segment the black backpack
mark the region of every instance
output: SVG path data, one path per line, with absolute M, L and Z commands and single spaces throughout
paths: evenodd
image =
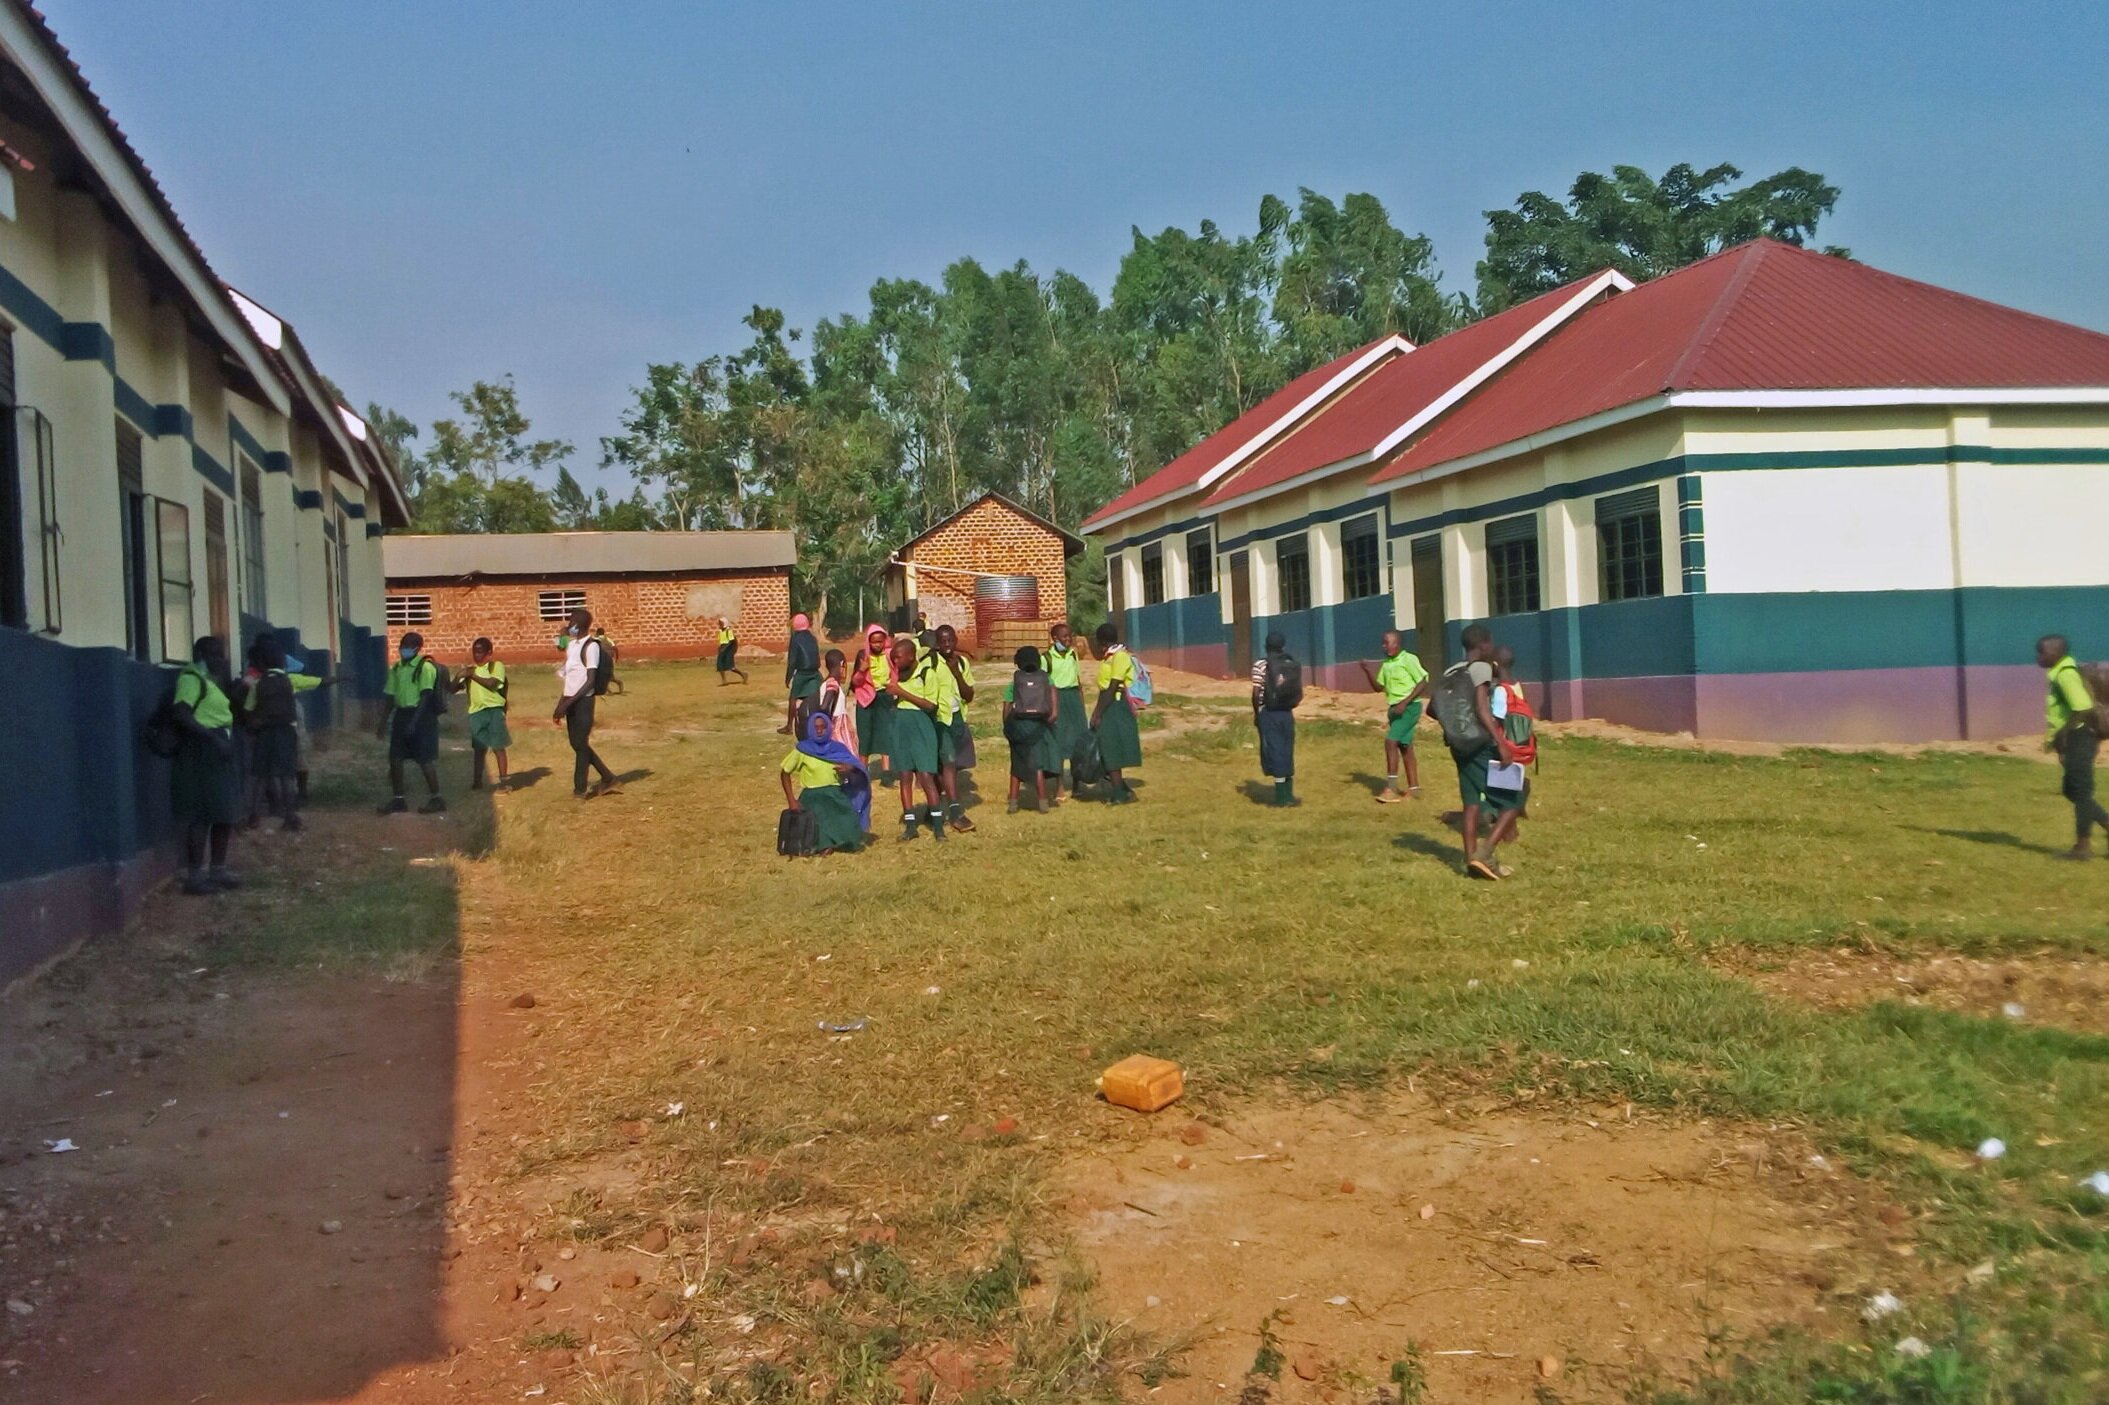
M 164 760 L 173 758 L 181 748 L 186 733 L 176 718 L 175 695 L 176 680 L 172 680 L 160 700 L 142 725 L 141 743 L 150 754 Z
M 1267 656 L 1263 678 L 1261 702 L 1262 710 L 1271 711 L 1293 710 L 1303 700 L 1304 692 L 1300 662 L 1286 654 Z
M 1442 677 L 1433 692 L 1432 707 L 1450 749 L 1462 752 L 1476 751 L 1491 740 L 1477 710 L 1477 687 L 1471 676 L 1470 667 L 1468 663 L 1453 666 Z
M 250 690 L 245 709 L 247 721 L 254 727 L 293 725 L 296 720 L 296 704 L 294 691 L 289 677 L 283 670 L 273 669 L 261 675 Z
M 803 856 L 812 854 L 818 845 L 818 822 L 809 811 L 786 809 L 780 813 L 776 852 L 784 856 Z
M 1014 673 L 1012 707 L 1013 715 L 1044 721 L 1050 720 L 1055 712 L 1053 687 L 1050 678 L 1045 672 L 1020 670 Z
M 615 646 L 603 639 L 588 640 L 596 646 L 596 662 L 590 674 L 590 686 L 594 697 L 604 696 L 609 692 L 614 676 L 617 650 Z

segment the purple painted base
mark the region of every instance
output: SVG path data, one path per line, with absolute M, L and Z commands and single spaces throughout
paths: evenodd
M 1999 739 L 2028 733 L 2040 726 L 2044 686 L 2040 671 L 2024 666 L 1978 666 L 1959 670 L 1943 667 L 1563 681 L 1542 691 L 1548 716 L 1596 718 L 1651 731 L 1686 732 L 1711 739 L 1839 744 Z
M 90 864 L 0 885 L 0 911 L 7 914 L 4 943 L 0 943 L 0 990 L 87 940 L 122 931 L 148 892 L 177 868 L 174 851 L 147 850 L 120 864 Z

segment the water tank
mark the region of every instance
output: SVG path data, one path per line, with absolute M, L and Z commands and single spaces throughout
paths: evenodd
M 1035 622 L 1041 619 L 1038 580 L 1028 575 L 1000 576 L 983 576 L 975 577 L 975 619 L 977 635 L 985 643 L 997 634 L 996 626 L 1003 622 Z

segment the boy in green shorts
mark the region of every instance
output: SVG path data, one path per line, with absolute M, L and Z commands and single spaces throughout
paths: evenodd
M 1407 795 L 1418 797 L 1419 789 L 1414 740 L 1430 684 L 1429 675 L 1416 656 L 1404 649 L 1402 632 L 1395 630 L 1385 631 L 1381 643 L 1386 658 L 1373 672 L 1366 660 L 1360 664 L 1372 688 L 1385 695 L 1387 726 L 1385 741 L 1387 779 L 1385 787 L 1375 798 L 1380 803 L 1397 803 L 1403 798 L 1398 785 L 1402 760 L 1407 782 Z
M 423 652 L 422 634 L 411 630 L 399 640 L 398 661 L 390 666 L 384 685 L 384 697 L 389 704 L 379 730 L 389 740 L 389 774 L 393 798 L 379 809 L 384 815 L 407 811 L 404 783 L 404 762 L 411 761 L 418 765 L 428 787 L 428 798 L 420 808 L 425 814 L 445 811 L 436 770 L 439 704 L 436 690 L 439 669 Z
M 498 787 L 505 787 L 509 781 L 508 750 L 511 740 L 507 718 L 509 685 L 505 663 L 494 658 L 494 646 L 488 637 L 479 637 L 472 645 L 472 667 L 455 681 L 454 688 L 467 694 L 467 720 L 472 749 L 472 789 L 483 789 L 487 754 L 495 757 Z

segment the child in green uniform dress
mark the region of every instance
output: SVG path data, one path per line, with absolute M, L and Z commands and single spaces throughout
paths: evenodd
M 484 788 L 487 754 L 495 759 L 498 788 L 509 784 L 508 750 L 511 743 L 508 721 L 509 687 L 506 665 L 495 658 L 492 640 L 481 636 L 472 643 L 472 667 L 454 681 L 455 690 L 467 693 L 467 720 L 472 749 L 472 789 Z
M 890 758 L 900 789 L 903 823 L 902 842 L 916 839 L 918 818 L 914 805 L 914 793 L 919 783 L 927 805 L 926 817 L 934 838 L 945 838 L 938 783 L 940 753 L 936 717 L 942 692 L 935 672 L 945 667 L 934 652 L 920 657 L 915 640 L 905 639 L 895 642 L 890 661 L 888 691 L 897 703 L 890 726 Z
M 1374 798 L 1380 803 L 1397 803 L 1403 798 L 1398 785 L 1402 762 L 1407 783 L 1406 795 L 1419 796 L 1419 787 L 1414 740 L 1430 685 L 1429 675 L 1416 656 L 1404 649 L 1402 632 L 1390 629 L 1381 637 L 1385 660 L 1373 671 L 1365 660 L 1360 665 L 1372 688 L 1385 695 L 1387 727 L 1385 737 L 1386 787 Z
M 1083 702 L 1080 684 L 1080 654 L 1074 646 L 1071 628 L 1066 622 L 1058 622 L 1050 628 L 1051 646 L 1044 656 L 1043 663 L 1056 692 L 1055 744 L 1059 761 L 1067 762 L 1090 727 L 1090 711 Z M 1052 791 L 1053 802 L 1060 804 L 1065 798 L 1061 791 L 1059 768 Z
M 720 616 L 717 622 L 717 648 L 715 664 L 721 686 L 727 686 L 727 674 L 738 674 L 742 685 L 748 681 L 745 671 L 738 668 L 736 663 L 738 646 L 737 634 L 726 617 Z
M 855 852 L 863 842 L 864 824 L 845 786 L 865 782 L 861 761 L 833 738 L 831 716 L 815 710 L 805 719 L 805 738 L 781 762 L 781 781 L 788 809 L 812 814 L 817 832 L 815 852 L 823 855 L 840 849 Z M 867 784 L 863 791 L 867 807 L 869 793 Z
M 171 764 L 171 811 L 184 830 L 187 872 L 181 890 L 187 895 L 200 896 L 242 886 L 227 866 L 228 850 L 241 808 L 241 786 L 233 735 L 234 712 L 224 647 L 216 637 L 195 640 L 192 661 L 176 677 L 172 710 L 182 737 Z M 205 867 L 209 848 L 210 870 Z
M 1017 813 L 1023 785 L 1033 786 L 1037 811 L 1044 813 L 1049 809 L 1048 790 L 1059 785 L 1062 761 L 1054 740 L 1061 704 L 1037 649 L 1026 645 L 1014 655 L 1015 675 L 1003 690 L 1002 722 L 1011 757 L 1007 813 Z
M 967 832 L 975 827 L 959 800 L 958 774 L 961 769 L 971 769 L 975 763 L 971 728 L 965 717 L 965 708 L 976 696 L 970 660 L 959 651 L 956 630 L 948 624 L 935 630 L 932 656 L 940 662 L 935 674 L 940 690 L 939 708 L 934 717 L 938 730 L 939 752 L 939 786 L 946 805 L 946 816 L 954 831 Z
M 851 675 L 853 692 L 857 700 L 856 716 L 858 744 L 874 777 L 887 767 L 892 717 L 897 702 L 887 688 L 891 678 L 890 657 L 893 637 L 884 626 L 874 623 L 866 629 L 864 647 L 859 650 Z
M 1132 803 L 1137 798 L 1124 777 L 1124 770 L 1142 764 L 1138 722 L 1127 698 L 1127 688 L 1135 676 L 1135 661 L 1127 649 L 1119 643 L 1117 630 L 1110 621 L 1100 625 L 1094 635 L 1095 651 L 1100 662 L 1097 674 L 1099 693 L 1091 721 L 1092 730 L 1098 734 L 1100 753 L 1111 789 L 1110 803 Z

